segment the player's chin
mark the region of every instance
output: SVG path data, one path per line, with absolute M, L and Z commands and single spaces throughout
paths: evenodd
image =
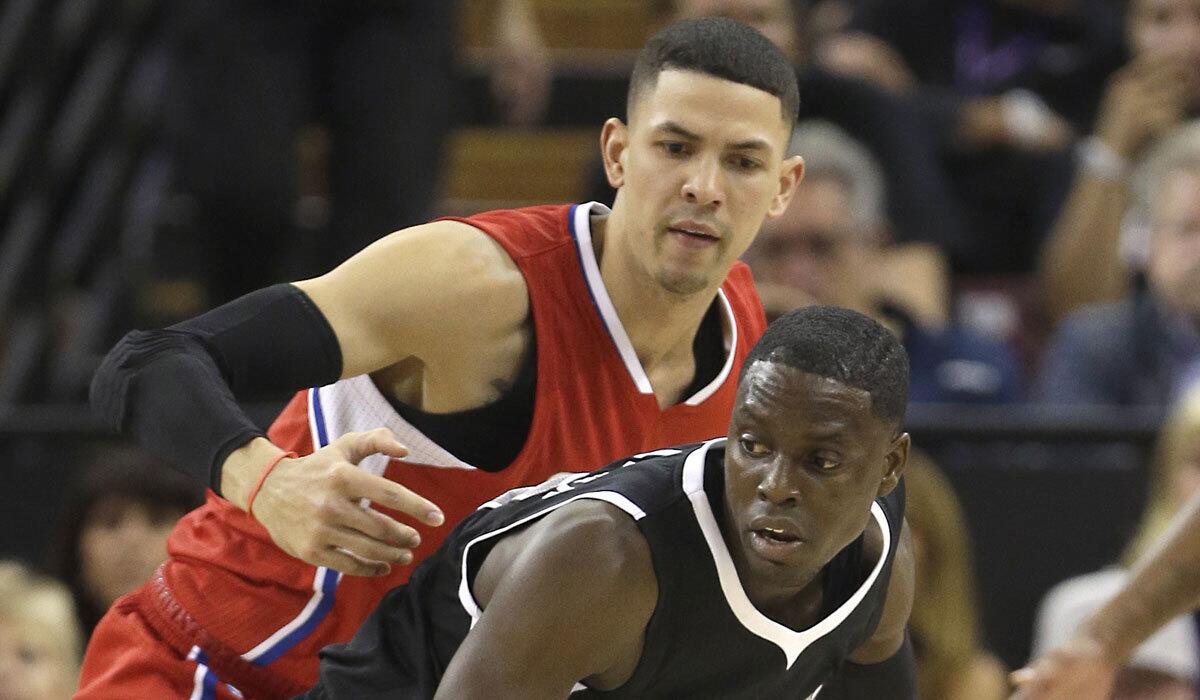
M 664 289 L 672 293 L 685 296 L 701 292 L 709 288 L 711 281 L 709 266 L 668 264 L 663 266 L 657 274 L 657 280 Z

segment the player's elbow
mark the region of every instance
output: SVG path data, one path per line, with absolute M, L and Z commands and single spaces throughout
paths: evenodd
M 193 354 L 203 351 L 196 340 L 184 334 L 167 330 L 135 330 L 128 333 L 108 352 L 93 376 L 89 392 L 89 397 L 92 408 L 112 430 L 124 431 L 127 420 L 127 398 L 140 373 L 148 366 L 167 357 L 183 354 Z

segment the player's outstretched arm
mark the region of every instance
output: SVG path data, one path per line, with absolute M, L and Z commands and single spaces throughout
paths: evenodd
M 1054 699 L 1089 700 L 1109 697 L 1119 669 L 1138 646 L 1168 621 L 1200 605 L 1200 495 L 1192 499 L 1157 546 L 1135 563 L 1129 580 L 1119 593 L 1085 620 L 1067 643 L 1012 674 L 1012 681 L 1020 687 L 1014 697 L 1026 700 L 1049 700 Z
M 265 438 L 236 404 L 237 395 L 294 390 L 380 369 L 411 358 L 426 364 L 441 353 L 466 353 L 484 343 L 519 342 L 529 309 L 524 282 L 511 259 L 484 233 L 459 222 L 437 222 L 391 234 L 321 278 L 260 290 L 169 329 L 131 332 L 109 353 L 93 381 L 92 403 L 117 428 L 220 491 L 224 497 L 242 509 L 266 464 L 283 452 Z M 411 532 L 389 519 L 387 524 L 341 507 L 348 494 L 403 506 L 399 509 L 429 524 L 440 524 L 440 516 L 428 515 L 437 508 L 423 498 L 398 498 L 394 483 L 365 473 L 346 476 L 344 466 L 362 459 L 357 447 L 367 443 L 394 457 L 401 450 L 392 439 L 364 440 L 308 457 L 280 462 L 263 483 L 252 512 L 286 551 L 317 565 L 333 566 L 352 574 L 382 573 L 389 562 L 402 562 L 411 543 Z M 320 524 L 297 533 L 293 529 L 300 522 Z M 350 560 L 335 554 L 339 548 L 351 550 Z M 346 539 L 362 542 L 366 547 L 345 546 Z
M 910 531 L 905 521 L 893 563 L 888 591 L 881 619 L 873 635 L 849 656 L 840 674 L 823 688 L 817 696 L 823 700 L 868 700 L 878 698 L 903 700 L 916 698 L 916 667 L 912 644 L 906 632 L 914 598 L 915 574 Z
M 607 503 L 582 499 L 541 520 L 509 560 L 505 551 L 494 550 L 475 579 L 475 595 L 484 604 L 482 615 L 451 660 L 436 695 L 437 700 L 560 700 L 567 697 L 579 681 L 599 689 L 613 689 L 626 681 L 637 665 L 646 626 L 656 606 L 658 589 L 648 545 L 630 517 Z

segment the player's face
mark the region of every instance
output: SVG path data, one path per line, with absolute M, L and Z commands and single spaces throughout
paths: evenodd
M 758 361 L 746 371 L 731 421 L 726 454 L 726 541 L 748 594 L 757 605 L 785 603 L 816 581 L 818 571 L 863 531 L 868 522 L 872 500 L 894 488 L 907 461 L 908 435 L 896 435 L 895 426 L 873 415 L 868 392 L 778 363 Z
M 782 159 L 788 133 L 779 98 L 750 86 L 691 71 L 665 70 L 635 101 L 628 127 L 617 120 L 608 121 L 602 138 L 610 183 L 619 188 L 614 213 L 623 232 L 613 244 L 624 249 L 619 254 L 672 293 L 688 295 L 715 288 L 753 239 L 765 216 L 778 216 L 784 209 L 803 168 L 801 159 Z

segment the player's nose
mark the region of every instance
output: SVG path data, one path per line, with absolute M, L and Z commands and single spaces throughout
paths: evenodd
M 800 493 L 798 483 L 791 475 L 787 464 L 779 459 L 775 459 L 761 476 L 757 488 L 758 497 L 762 500 L 777 506 L 793 505 L 798 501 Z
M 690 203 L 705 206 L 719 205 L 724 199 L 719 162 L 714 158 L 698 158 L 685 181 L 681 191 L 683 198 Z

